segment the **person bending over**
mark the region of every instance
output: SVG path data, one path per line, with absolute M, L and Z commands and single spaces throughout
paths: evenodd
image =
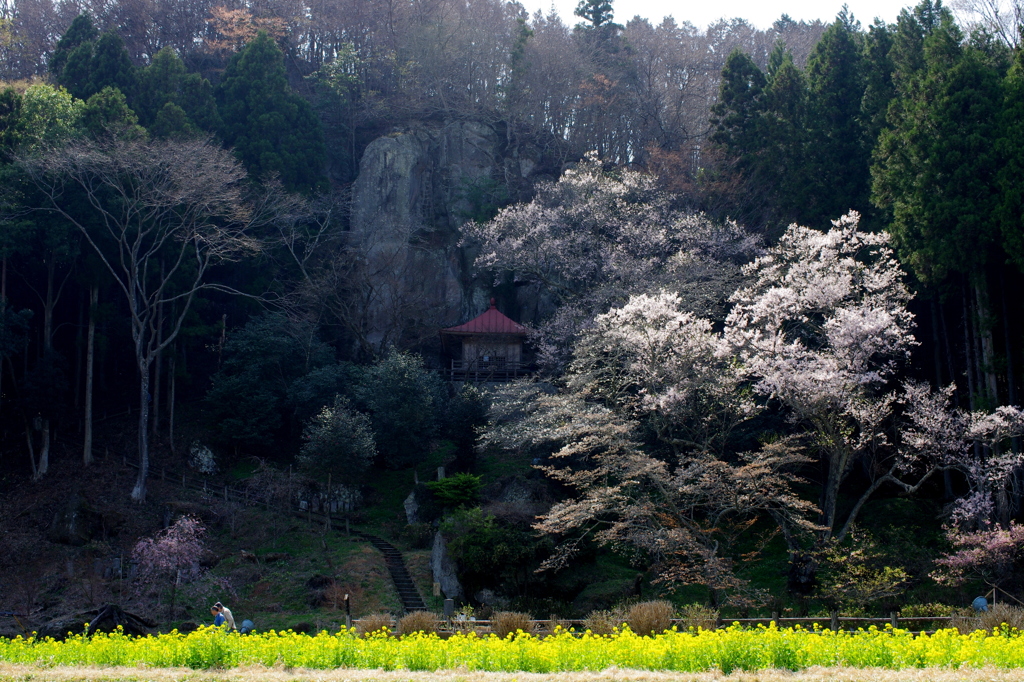
M 211 613 L 214 617 L 214 626 L 226 625 L 228 630 L 235 630 L 235 624 L 233 616 L 230 610 L 218 601 L 211 608 Z

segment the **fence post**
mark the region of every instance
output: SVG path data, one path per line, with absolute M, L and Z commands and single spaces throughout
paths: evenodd
M 331 529 L 331 494 L 332 476 L 329 471 L 328 475 L 327 496 L 328 494 L 326 509 L 326 527 L 329 532 Z
M 838 631 L 840 622 L 838 610 L 832 610 L 830 613 L 830 628 L 834 631 Z
M 896 611 L 890 611 L 890 620 L 892 628 L 895 629 L 898 627 L 898 617 Z

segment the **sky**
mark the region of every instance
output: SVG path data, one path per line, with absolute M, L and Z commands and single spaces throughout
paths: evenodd
M 679 24 L 687 20 L 698 27 L 703 28 L 721 18 L 741 17 L 761 29 L 767 28 L 784 13 L 798 21 L 819 19 L 826 23 L 831 22 L 844 4 L 844 0 L 716 0 L 698 2 L 681 2 L 677 0 L 613 0 L 615 22 L 623 24 L 636 15 L 647 18 L 655 25 L 664 17 L 671 14 Z M 845 0 L 854 16 L 866 28 L 877 16 L 892 24 L 903 7 L 916 4 L 916 0 L 908 0 L 904 3 L 897 0 Z M 573 13 L 579 0 L 519 0 L 532 14 L 539 9 L 546 13 L 553 5 L 565 24 L 572 25 L 580 21 Z

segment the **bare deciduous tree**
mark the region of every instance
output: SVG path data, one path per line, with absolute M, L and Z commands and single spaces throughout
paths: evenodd
M 20 161 L 47 202 L 41 208 L 57 214 L 76 227 L 114 278 L 126 301 L 140 380 L 139 441 L 139 474 L 131 496 L 136 502 L 145 500 L 149 457 L 148 429 L 150 368 L 160 352 L 174 341 L 196 295 L 204 289 L 224 289 L 206 279 L 210 268 L 216 262 L 234 259 L 257 249 L 257 242 L 246 235 L 246 229 L 260 214 L 251 210 L 243 194 L 244 170 L 229 152 L 206 139 L 153 141 L 111 139 L 103 142 L 79 141 Z M 176 311 L 165 332 L 159 333 L 160 310 Z M 81 211 L 81 201 L 89 208 Z
M 1024 17 L 1024 3 L 1019 0 L 953 0 L 952 7 L 960 22 L 969 29 L 980 28 L 990 33 L 1009 46 L 1016 49 L 1020 44 L 1020 31 Z

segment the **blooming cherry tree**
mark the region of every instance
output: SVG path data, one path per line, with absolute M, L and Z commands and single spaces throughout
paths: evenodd
M 625 305 L 596 317 L 592 328 L 581 335 L 567 380 L 567 387 L 585 399 L 604 402 L 653 428 L 661 441 L 670 447 L 676 457 L 691 450 L 721 453 L 734 427 L 759 409 L 740 388 L 743 377 L 724 350 L 722 335 L 714 332 L 710 321 L 698 317 L 688 310 L 679 294 L 663 293 L 633 295 Z
M 759 240 L 735 223 L 715 224 L 702 215 L 673 210 L 670 197 L 659 190 L 655 177 L 627 170 L 613 175 L 604 172 L 596 155 L 590 154 L 555 183 L 541 183 L 532 202 L 507 207 L 486 224 L 469 223 L 463 227 L 464 242 L 479 246 L 476 267 L 495 270 L 499 280 L 505 271 L 513 271 L 517 285 L 528 286 L 549 306 L 549 313 L 532 333 L 543 366 L 558 373 L 564 370 L 572 354 L 572 346 L 581 331 L 591 326 L 594 317 L 626 302 L 629 296 L 664 288 L 682 296 L 686 309 L 703 316 L 724 315 L 722 305 L 741 280 L 740 264 L 759 252 Z
M 732 307 L 720 331 L 686 295 L 652 274 L 646 291 L 632 292 L 604 312 L 590 305 L 588 323 L 572 332 L 572 357 L 556 394 L 527 383 L 509 387 L 496 399 L 483 444 L 528 451 L 547 460 L 539 468 L 575 493 L 540 518 L 536 527 L 565 541 L 548 566 L 563 566 L 584 536 L 612 546 L 630 546 L 651 558 L 662 581 L 701 583 L 742 593 L 725 549 L 751 520 L 768 515 L 777 523 L 793 558 L 793 581 L 810 583 L 816 568 L 816 550 L 837 546 L 848 535 L 864 503 L 884 485 L 910 493 L 917 491 L 937 470 L 959 469 L 971 484 L 971 493 L 957 504 L 954 521 L 990 519 L 1010 473 L 1021 461 L 1000 445 L 1024 431 L 1024 414 L 1012 407 L 987 415 L 962 413 L 950 406 L 952 387 L 937 391 L 918 383 L 895 384 L 894 378 L 916 344 L 908 292 L 885 233 L 861 233 L 856 212 L 838 219 L 827 233 L 792 225 L 777 244 L 742 268 L 743 284 L 729 297 Z M 521 271 L 543 262 L 551 281 L 582 283 L 601 263 L 580 270 L 564 269 L 555 256 L 558 244 L 549 229 L 542 240 L 512 252 Z M 739 447 L 731 434 L 769 406 L 789 419 L 789 433 L 754 448 Z M 811 463 L 820 463 L 822 493 L 819 506 L 798 498 L 792 488 Z M 839 510 L 839 493 L 855 466 L 861 465 L 870 478 L 849 510 Z M 590 253 L 574 233 L 569 252 Z M 664 274 L 671 257 L 655 268 L 639 272 Z M 595 175 L 566 181 L 601 184 Z M 686 254 L 702 252 L 692 244 Z
M 165 584 L 171 583 L 170 615 L 173 616 L 176 593 L 179 586 L 199 579 L 205 573 L 199 561 L 205 549 L 206 530 L 200 520 L 191 516 L 183 516 L 166 529 L 158 533 L 154 537 L 141 539 L 133 548 L 132 558 L 138 565 L 137 579 L 141 585 Z
M 990 528 L 995 524 L 1006 526 L 1006 492 L 1014 473 L 1024 462 L 1024 455 L 1014 452 L 1006 446 L 1012 438 L 1024 435 L 1024 412 L 1013 406 L 1001 406 L 992 413 L 968 413 L 952 406 L 953 385 L 939 391 L 932 391 L 927 386 L 909 384 L 905 387 L 907 408 L 905 414 L 908 423 L 901 433 L 905 448 L 937 467 L 960 471 L 969 487 L 969 492 L 955 502 L 952 513 L 952 526 L 960 531 Z
M 754 282 L 731 295 L 734 307 L 727 318 L 724 337 L 729 349 L 741 363 L 759 393 L 784 405 L 795 425 L 802 427 L 810 436 L 824 465 L 821 542 L 847 535 L 863 503 L 882 483 L 893 482 L 910 491 L 922 482 L 906 483 L 898 475 L 909 472 L 908 462 L 894 448 L 889 434 L 894 408 L 900 396 L 886 384 L 915 345 L 913 314 L 906 308 L 911 296 L 902 280 L 904 274 L 888 245 L 890 239 L 886 233 L 864 233 L 858 230 L 859 215 L 853 212 L 834 222 L 832 229 L 825 233 L 792 224 L 777 245 L 743 269 Z M 855 464 L 865 458 L 873 460 L 872 471 L 880 471 L 847 516 L 838 517 L 839 489 Z
M 564 568 L 584 540 L 590 537 L 602 545 L 633 548 L 651 559 L 659 581 L 672 586 L 695 583 L 730 592 L 732 601 L 742 602 L 746 596 L 745 582 L 734 576 L 732 559 L 721 550 L 762 513 L 787 519 L 787 528 L 814 528 L 807 519 L 815 507 L 792 492 L 793 470 L 807 461 L 787 440 L 770 443 L 757 452 L 743 453 L 729 461 L 699 451 L 681 461 L 643 447 L 640 424 L 614 410 L 571 392 L 550 395 L 529 384 L 519 384 L 506 391 L 496 402 L 496 425 L 483 436 L 487 445 L 511 448 L 547 449 L 552 454 L 539 468 L 575 493 L 540 517 L 535 527 L 563 541 L 542 568 Z
M 958 585 L 971 578 L 979 578 L 991 587 L 999 587 L 1009 578 L 1024 557 L 1024 526 L 1011 522 L 1005 527 L 997 525 L 974 531 L 966 531 L 953 527 L 947 535 L 955 551 L 935 561 L 939 567 L 931 576 L 940 583 Z
M 593 327 L 582 333 L 561 394 L 544 393 L 536 384 L 517 384 L 503 391 L 493 405 L 491 427 L 484 436 L 484 444 L 550 456 L 540 469 L 575 493 L 569 499 L 553 506 L 535 527 L 564 541 L 544 566 L 562 568 L 585 537 L 610 546 L 629 546 L 653 560 L 660 580 L 670 584 L 698 583 L 729 591 L 732 601 L 742 601 L 746 594 L 745 582 L 736 578 L 726 547 L 761 514 L 776 518 L 793 539 L 816 529 L 809 519 L 817 509 L 794 493 L 795 471 L 807 461 L 793 440 L 779 439 L 751 452 L 727 452 L 730 431 L 758 411 L 741 386 L 742 376 L 721 350 L 722 337 L 710 323 L 685 310 L 678 294 L 633 295 L 625 305 L 595 318 Z M 652 430 L 659 444 L 643 443 Z

